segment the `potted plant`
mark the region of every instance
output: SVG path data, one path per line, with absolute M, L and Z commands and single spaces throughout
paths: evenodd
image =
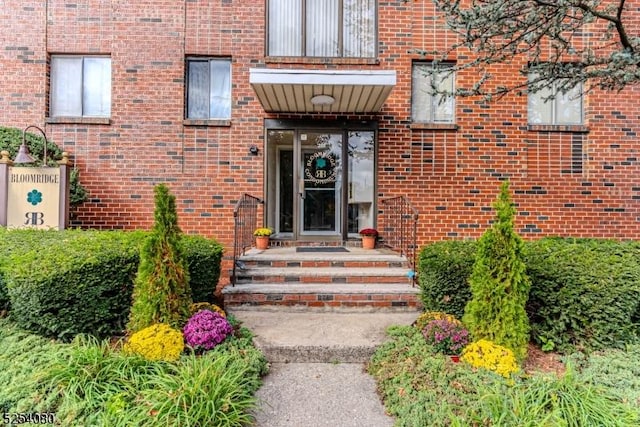
M 362 237 L 362 247 L 365 249 L 375 249 L 376 240 L 378 235 L 378 231 L 373 228 L 366 228 L 359 231 L 359 233 Z
M 469 333 L 462 323 L 456 319 L 444 318 L 430 321 L 426 325 L 422 330 L 423 335 L 428 344 L 432 346 L 436 352 L 450 356 L 453 362 L 458 362 L 462 350 L 469 344 L 470 338 Z
M 266 228 L 257 228 L 253 234 L 256 238 L 256 248 L 262 250 L 266 250 L 269 246 L 269 238 L 273 231 L 271 228 Z

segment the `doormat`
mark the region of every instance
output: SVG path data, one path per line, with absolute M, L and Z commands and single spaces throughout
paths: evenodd
M 336 247 L 328 246 L 319 246 L 317 247 L 310 246 L 306 247 L 298 247 L 296 248 L 296 252 L 305 252 L 309 253 L 324 252 L 349 252 L 349 250 L 344 247 L 340 247 L 334 246 Z

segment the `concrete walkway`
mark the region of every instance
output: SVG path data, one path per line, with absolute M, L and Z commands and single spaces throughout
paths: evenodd
M 265 354 L 270 363 L 270 371 L 257 395 L 259 407 L 255 414 L 258 427 L 384 427 L 393 425 L 394 419 L 386 414 L 377 392 L 374 380 L 365 371 L 365 364 L 370 358 L 377 346 L 387 340 L 386 330 L 390 325 L 411 324 L 419 314 L 415 311 L 390 312 L 386 311 L 314 311 L 308 309 L 299 312 L 276 310 L 267 311 L 247 310 L 233 310 L 233 315 L 255 334 L 254 342 Z
M 393 425 L 395 419 L 385 414 L 383 406 L 376 393 L 374 380 L 363 371 L 363 364 L 275 363 L 270 365 L 270 372 L 264 379 L 264 384 L 256 395 L 260 402 L 259 410 L 255 414 L 257 427 L 384 427 Z

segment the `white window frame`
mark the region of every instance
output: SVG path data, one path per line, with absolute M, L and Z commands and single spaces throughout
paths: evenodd
M 49 113 L 50 117 L 88 117 L 109 118 L 111 114 L 111 92 L 112 80 L 111 57 L 103 55 L 52 55 L 50 59 L 50 72 Z
M 561 126 L 584 125 L 584 96 L 582 88 L 582 84 L 578 83 L 575 87 L 563 94 L 557 88 L 553 83 L 550 88 L 544 88 L 535 93 L 529 92 L 527 102 L 528 112 L 527 116 L 529 125 L 544 125 Z M 563 114 L 569 107 L 578 110 L 578 120 L 564 119 Z M 529 81 L 538 77 L 535 73 L 529 73 Z M 551 111 L 541 111 L 539 109 L 548 105 Z M 548 117 L 546 120 L 544 116 Z
M 231 117 L 232 103 L 231 93 L 232 87 L 232 63 L 231 58 L 225 57 L 188 57 L 186 63 L 186 94 L 185 117 L 189 120 L 229 120 Z M 196 99 L 198 94 L 196 85 L 193 80 L 191 72 L 191 67 L 193 63 L 208 64 L 207 81 L 199 83 L 204 87 L 208 86 L 207 90 L 208 96 L 204 95 L 200 92 L 200 111 L 195 107 Z M 215 75 L 214 67 L 226 67 L 226 73 L 221 79 L 219 75 Z M 206 103 L 206 112 L 202 111 L 204 103 Z
M 455 96 L 454 98 L 456 74 L 451 68 L 455 65 L 451 63 L 415 62 L 412 65 L 412 122 L 417 123 L 446 124 L 454 124 L 456 119 L 455 112 Z M 434 75 L 436 79 L 435 86 L 432 85 L 432 78 Z M 441 91 L 446 93 L 438 93 L 434 91 L 434 87 Z
M 377 57 L 378 9 L 378 0 L 334 0 L 336 4 L 322 3 L 318 0 L 287 0 L 289 7 L 281 6 L 284 10 L 280 11 L 270 4 L 279 0 L 267 0 L 266 50 L 268 56 L 287 57 L 359 58 L 373 58 Z M 338 20 L 329 22 L 322 17 L 322 12 L 328 10 L 335 13 Z M 271 31 L 271 22 L 275 22 L 277 30 Z M 370 39 L 369 43 L 364 43 L 367 32 Z M 345 22 L 355 22 L 353 27 L 349 27 Z M 366 28 L 362 29 L 362 24 L 370 24 Z M 353 16 L 349 16 L 349 10 L 353 11 Z M 296 14 L 298 19 L 293 19 Z M 275 36 L 277 31 L 279 38 Z

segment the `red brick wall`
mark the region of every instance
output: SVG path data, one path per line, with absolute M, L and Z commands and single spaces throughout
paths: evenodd
M 185 232 L 215 236 L 229 247 L 232 237 L 234 203 L 242 193 L 263 194 L 263 118 L 310 117 L 265 114 L 248 82 L 249 68 L 264 65 L 265 0 L 155 0 L 130 2 L 114 0 L 42 1 L 4 0 L 0 16 L 0 125 L 22 128 L 30 124 L 45 126 L 49 138 L 71 153 L 91 197 L 77 212 L 77 221 L 85 227 L 116 228 L 147 228 L 152 224 L 153 184 L 166 181 L 177 197 L 181 226 Z M 431 0 L 405 1 L 379 1 L 379 64 L 362 61 L 338 61 L 328 64 L 311 61 L 300 63 L 267 62 L 268 67 L 299 68 L 396 69 L 397 85 L 379 115 L 348 117 L 380 121 L 378 194 L 382 198 L 406 193 L 420 212 L 419 238 L 423 242 L 452 238 L 479 237 L 493 216 L 490 206 L 497 195 L 500 179 L 509 177 L 518 207 L 518 228 L 527 239 L 545 235 L 569 235 L 640 239 L 640 172 L 637 136 L 639 124 L 638 89 L 631 88 L 620 93 L 592 92 L 586 104 L 587 133 L 527 131 L 527 96 L 510 95 L 489 106 L 470 98 L 456 100 L 457 130 L 431 130 L 411 127 L 411 62 L 421 58 L 411 50 L 449 47 L 454 38 L 443 30 L 442 19 L 432 19 Z M 110 54 L 112 59 L 112 116 L 109 124 L 47 123 L 47 57 L 59 53 Z M 233 108 L 230 126 L 184 126 L 184 59 L 188 54 L 232 57 Z M 581 146 L 585 156 L 581 171 L 571 171 L 571 146 Z M 513 81 L 520 78 L 512 69 L 498 68 L 501 81 Z M 472 73 L 459 73 L 458 85 L 474 81 Z M 247 153 L 253 143 L 261 148 L 257 157 Z

